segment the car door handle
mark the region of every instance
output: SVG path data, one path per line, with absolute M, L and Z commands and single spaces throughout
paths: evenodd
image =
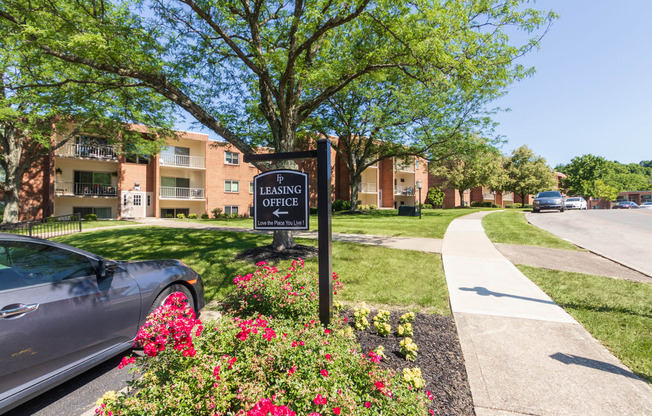
M 39 306 L 39 304 L 33 304 L 29 305 L 24 305 L 16 308 L 0 310 L 0 318 L 6 318 L 31 312 L 35 311 Z

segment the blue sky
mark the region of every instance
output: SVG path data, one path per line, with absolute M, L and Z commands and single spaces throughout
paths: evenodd
M 502 108 L 511 108 L 511 112 L 498 114 L 493 118 L 501 124 L 496 131 L 509 141 L 502 149 L 507 154 L 524 144 L 546 159 L 550 166 L 569 162 L 574 157 L 589 153 L 624 163 L 634 163 L 652 159 L 652 35 L 650 23 L 652 12 L 652 0 L 628 0 L 617 2 L 602 0 L 539 0 L 534 6 L 539 9 L 556 11 L 560 15 L 542 41 L 540 49 L 529 54 L 519 61 L 524 65 L 536 67 L 536 75 L 511 86 L 509 93 L 494 104 Z
M 541 42 L 541 47 L 520 59 L 520 64 L 536 67 L 536 74 L 511 86 L 507 95 L 494 103 L 496 107 L 512 109 L 495 115 L 494 120 L 500 123 L 495 131 L 509 141 L 502 149 L 506 155 L 524 144 L 546 159 L 551 168 L 560 163 L 568 163 L 574 157 L 589 153 L 624 163 L 637 163 L 642 160 L 652 160 L 652 33 L 649 19 L 652 14 L 652 0 L 626 0 L 618 2 L 603 0 L 539 0 L 534 5 L 538 10 L 555 10 L 560 15 Z M 179 123 L 178 129 L 191 129 L 187 123 Z M 211 131 L 210 138 L 218 138 Z

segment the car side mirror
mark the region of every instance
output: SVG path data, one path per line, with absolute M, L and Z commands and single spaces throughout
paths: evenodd
M 98 273 L 100 278 L 104 278 L 113 274 L 114 273 L 117 266 L 117 262 L 113 260 L 104 259 L 100 259 L 98 265 Z

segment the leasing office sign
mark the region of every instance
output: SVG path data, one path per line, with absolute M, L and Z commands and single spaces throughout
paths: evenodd
M 292 170 L 274 170 L 254 176 L 254 188 L 255 192 L 254 205 L 254 229 L 265 230 L 305 230 L 309 229 L 308 180 L 308 173 Z

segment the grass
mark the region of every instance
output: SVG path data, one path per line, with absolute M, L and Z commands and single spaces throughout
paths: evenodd
M 332 218 L 332 233 L 364 234 L 390 236 L 442 238 L 451 221 L 458 217 L 482 210 L 489 210 L 485 208 L 474 208 L 472 209 L 430 209 L 422 211 L 422 218 L 398 216 L 398 210 L 374 210 L 364 214 L 351 215 L 344 212 L 334 212 Z M 224 226 L 253 228 L 253 220 L 249 218 L 240 218 L 236 219 L 183 220 L 209 224 L 219 226 Z M 310 230 L 317 231 L 317 215 L 310 215 Z
M 521 245 L 537 246 L 551 248 L 570 250 L 580 250 L 578 247 L 548 232 L 528 223 L 524 215 L 521 211 L 505 211 L 489 214 L 482 219 L 482 224 L 488 237 L 492 242 Z
M 82 228 L 83 230 L 95 228 L 100 228 L 120 226 L 127 225 L 134 225 L 139 224 L 138 222 L 122 220 L 116 220 L 106 221 L 99 220 L 95 221 L 82 221 Z
M 234 276 L 255 271 L 254 264 L 235 260 L 236 255 L 246 249 L 271 244 L 272 236 L 228 232 L 175 229 L 159 227 L 130 227 L 96 231 L 59 237 L 55 240 L 87 250 L 109 258 L 125 260 L 164 259 L 173 258 L 182 260 L 202 275 L 206 289 L 206 301 L 219 300 L 231 289 Z M 448 294 L 440 255 L 436 254 L 333 242 L 333 269 L 340 277 L 345 286 L 342 292 L 336 295 L 336 299 L 349 303 L 366 302 L 395 308 L 412 308 L 416 311 L 449 315 Z M 306 260 L 306 267 L 318 270 L 317 258 Z M 298 244 L 315 246 L 317 241 L 297 239 Z M 277 265 L 279 269 L 289 266 L 289 261 Z
M 521 271 L 578 321 L 597 339 L 603 344 L 638 376 L 652 384 L 652 284 L 633 282 L 599 276 L 543 269 L 526 266 L 517 266 Z

